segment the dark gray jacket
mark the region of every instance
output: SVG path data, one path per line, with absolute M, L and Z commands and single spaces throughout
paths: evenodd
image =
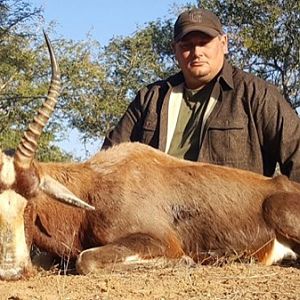
M 280 166 L 281 172 L 292 179 L 300 182 L 300 120 L 296 113 L 273 85 L 267 83 L 261 79 L 231 66 L 226 60 L 224 66 L 217 80 L 215 87 L 218 91 L 218 100 L 204 127 L 198 161 L 229 166 L 252 171 L 269 176 L 273 175 L 277 161 Z M 127 141 L 138 141 L 159 149 L 165 152 L 168 111 L 168 102 L 172 87 L 181 83 L 184 79 L 181 72 L 165 80 L 159 81 L 141 89 L 118 124 L 107 136 L 102 147 L 106 148 L 115 144 Z

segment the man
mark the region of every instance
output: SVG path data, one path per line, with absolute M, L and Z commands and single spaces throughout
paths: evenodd
M 118 143 L 129 141 L 138 141 L 159 149 L 169 154 L 180 158 L 217 164 L 249 170 L 269 176 L 273 175 L 277 161 L 280 166 L 281 172 L 296 181 L 300 181 L 300 119 L 275 87 L 256 77 L 231 66 L 224 57 L 227 52 L 227 37 L 223 32 L 219 18 L 211 12 L 203 9 L 194 9 L 183 12 L 175 22 L 173 48 L 181 72 L 164 80 L 156 82 L 140 90 L 119 123 L 107 136 L 103 145 L 103 149 Z

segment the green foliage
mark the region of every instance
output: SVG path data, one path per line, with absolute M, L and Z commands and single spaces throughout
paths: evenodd
M 60 57 L 60 64 L 63 76 L 63 87 L 60 102 L 61 109 L 65 117 L 69 122 L 72 127 L 76 127 L 80 131 L 84 133 L 86 137 L 102 136 L 103 130 L 107 128 L 110 121 L 110 116 L 118 113 L 115 110 L 115 104 L 110 102 L 108 96 L 110 92 L 110 84 L 107 82 L 105 69 L 101 66 L 101 53 L 99 44 L 93 41 L 88 40 L 84 42 L 76 43 L 72 41 L 67 41 L 61 40 L 61 49 L 63 49 L 63 53 Z
M 240 1 L 224 0 L 220 1 L 214 0 L 203 0 L 198 2 L 204 7 L 211 9 L 219 15 L 229 35 L 230 41 L 230 58 L 243 69 L 254 73 L 278 86 L 286 99 L 294 108 L 300 105 L 300 14 L 300 2 L 297 0 L 260 0 Z
M 47 133 L 42 135 L 39 141 L 39 146 L 36 157 L 38 160 L 47 162 L 50 161 L 61 162 L 66 161 L 70 161 L 74 159 L 72 155 L 64 152 L 58 147 L 53 144 L 53 135 Z M 22 136 L 23 132 L 18 131 L 14 130 L 6 130 L 1 132 L 0 139 L 0 148 L 3 150 L 16 150 Z
M 146 24 L 130 36 L 113 38 L 106 47 L 100 47 L 99 43 L 89 38 L 83 41 L 74 41 L 61 38 L 52 41 L 60 65 L 62 76 L 62 90 L 57 109 L 39 142 L 38 157 L 43 160 L 61 161 L 71 159 L 70 155 L 63 152 L 55 146 L 55 142 L 62 138 L 66 127 L 76 128 L 82 133 L 83 139 L 100 138 L 117 122 L 136 93 L 141 87 L 156 80 L 164 78 L 178 71 L 171 48 L 174 20 L 181 8 L 176 7 L 173 18 L 158 19 Z M 248 1 L 234 0 L 204 0 L 187 2 L 186 7 L 201 6 L 213 10 L 221 19 L 226 31 L 229 35 L 230 47 L 229 59 L 243 69 L 255 73 L 278 86 L 288 101 L 295 107 L 300 106 L 300 2 L 295 0 L 252 0 Z M 22 133 L 27 127 L 47 93 L 50 77 L 50 64 L 47 50 L 41 33 L 37 35 L 31 31 L 40 20 L 42 13 L 39 9 L 34 8 L 24 0 L 0 0 L 0 148 L 15 148 L 18 144 Z
M 81 131 L 86 138 L 101 137 L 113 126 L 123 113 L 137 91 L 146 84 L 164 77 L 174 71 L 174 62 L 171 56 L 170 37 L 172 28 L 172 24 L 151 23 L 147 28 L 138 30 L 132 37 L 117 37 L 111 40 L 107 46 L 102 49 L 91 41 L 87 41 L 80 43 L 72 43 L 68 45 L 66 41 L 61 41 L 64 54 L 60 61 L 61 68 L 64 75 L 64 86 L 62 94 L 63 111 L 71 126 L 75 127 Z
M 48 90 L 50 70 L 49 56 L 43 42 L 39 41 L 34 34 L 30 33 L 30 24 L 32 27 L 40 16 L 40 10 L 32 7 L 25 1 L 14 0 L 16 1 L 0 1 L 0 15 L 1 19 L 0 24 L 0 145 L 2 150 L 16 148 L 24 131 L 35 114 Z M 47 128 L 45 134 L 43 134 L 39 142 L 39 152 L 36 154 L 39 159 L 46 160 L 63 161 L 71 158 L 71 155 L 65 153 L 53 144 L 56 135 L 60 128 L 56 122 L 52 122 Z
M 70 161 L 74 159 L 74 158 L 71 154 L 64 152 L 57 146 L 53 143 L 54 141 L 53 133 L 45 132 L 41 137 L 39 141 L 39 145 L 37 153 L 37 159 L 41 161 L 51 162 L 59 162 Z
M 300 70 L 299 66 L 300 44 L 300 16 L 299 1 L 293 0 L 288 1 L 260 0 L 243 1 L 239 0 L 203 0 L 200 5 L 213 11 L 220 16 L 226 32 L 229 34 L 229 59 L 236 65 L 245 70 L 253 73 L 271 82 L 280 88 L 285 98 L 295 107 L 300 106 Z M 120 117 L 138 90 L 143 86 L 156 80 L 167 77 L 178 70 L 176 66 L 170 45 L 172 39 L 174 18 L 149 22 L 144 28 L 138 28 L 134 35 L 126 37 L 119 37 L 112 39 L 108 46 L 104 48 L 100 60 L 105 74 L 102 85 L 103 89 L 98 100 L 106 105 L 100 106 L 92 105 L 89 122 L 81 116 L 82 124 L 88 124 L 88 127 L 82 128 L 92 137 L 97 130 L 97 135 L 105 133 Z M 187 2 L 186 7 L 200 6 L 199 0 L 193 3 Z M 87 114 L 87 110 L 82 110 L 83 114 Z
M 0 0 L 0 45 L 4 41 L 6 36 L 11 34 L 12 32 L 16 33 L 20 36 L 27 36 L 31 34 L 29 29 L 36 24 L 34 23 L 41 15 L 41 8 L 32 7 L 32 5 L 25 0 Z

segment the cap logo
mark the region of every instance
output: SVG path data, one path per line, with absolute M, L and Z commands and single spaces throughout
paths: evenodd
M 202 13 L 197 11 L 195 12 L 191 12 L 189 13 L 189 17 L 191 21 L 197 23 L 201 23 L 202 21 Z

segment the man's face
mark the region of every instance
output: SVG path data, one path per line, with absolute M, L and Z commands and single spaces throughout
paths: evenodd
M 212 80 L 219 72 L 223 66 L 224 56 L 227 52 L 227 35 L 220 35 L 216 37 L 211 37 L 201 32 L 191 32 L 183 37 L 181 40 L 173 44 L 174 53 L 180 67 L 184 75 L 187 87 L 193 89 L 202 87 Z

